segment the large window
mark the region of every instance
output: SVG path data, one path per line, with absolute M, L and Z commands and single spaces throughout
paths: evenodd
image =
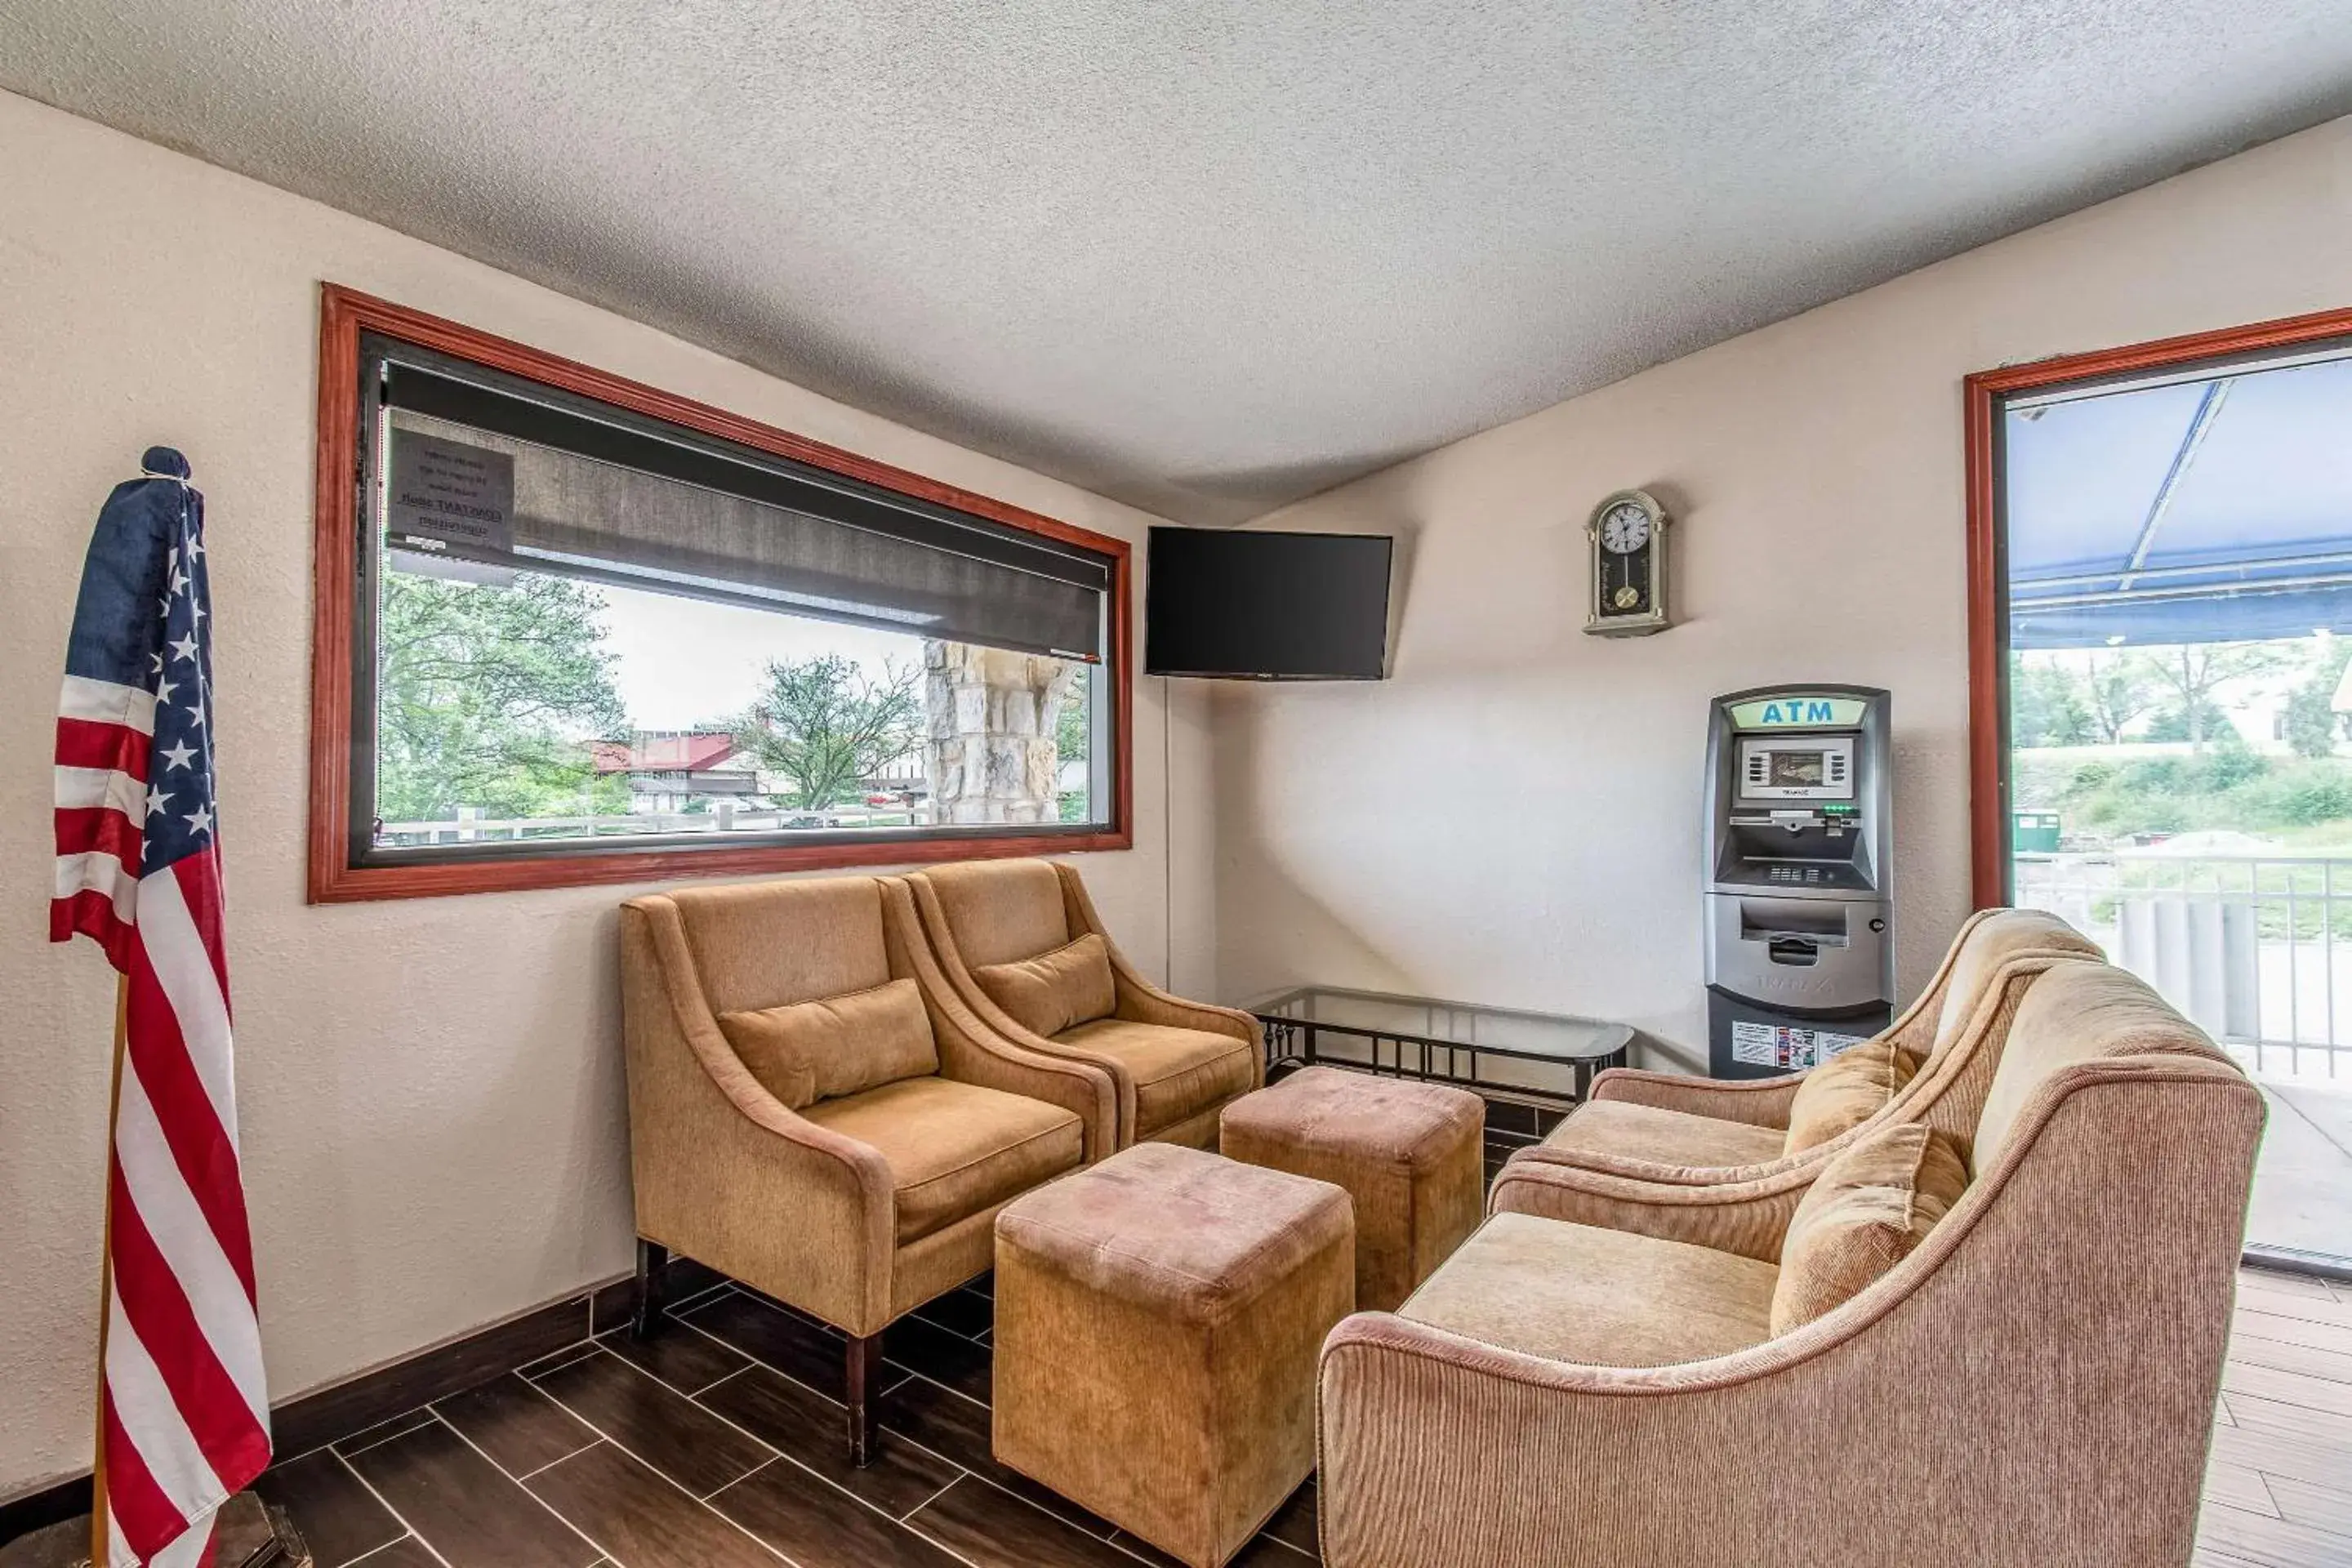
M 2248 1257 L 2274 1267 L 2343 1266 L 2352 1201 L 2352 310 L 2011 368 L 1970 379 L 1978 898 L 2056 911 L 2163 994 L 2252 1072 L 2271 1107 L 2247 1222 Z
M 330 289 L 324 314 L 311 886 L 314 899 L 383 897 L 671 875 L 1126 847 L 1126 544 L 938 485 L 432 319 Z

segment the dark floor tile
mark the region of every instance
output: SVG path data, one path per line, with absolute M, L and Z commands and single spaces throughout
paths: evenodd
M 914 1315 L 965 1337 L 978 1339 L 993 1327 L 994 1306 L 992 1299 L 974 1291 L 957 1289 L 914 1309 Z
M 518 1374 L 509 1374 L 438 1403 L 434 1408 L 448 1423 L 509 1474 L 520 1478 L 599 1441 L 598 1435 Z
M 523 1363 L 513 1370 L 525 1378 L 534 1378 L 559 1367 L 600 1352 L 600 1349 L 592 1339 L 583 1338 L 537 1360 Z
M 335 1443 L 333 1447 L 347 1458 L 375 1445 L 404 1434 L 433 1419 L 429 1407 L 421 1406 L 364 1429 Z
M 253 1485 L 265 1500 L 287 1510 L 311 1552 L 317 1568 L 337 1568 L 407 1533 L 406 1527 L 383 1507 L 335 1453 L 321 1449 L 268 1469 Z
M 918 1318 L 901 1318 L 884 1331 L 883 1349 L 886 1359 L 898 1367 L 919 1373 L 983 1404 L 991 1399 L 992 1352 L 970 1339 Z
M 544 1469 L 527 1483 L 528 1489 L 599 1545 L 622 1568 L 777 1568 L 777 1558 L 732 1524 L 611 1444 L 601 1444 Z
M 453 1430 L 436 1420 L 352 1457 L 350 1464 L 442 1559 L 453 1568 L 587 1568 L 603 1554 L 494 1466 Z
M 415 1537 L 409 1536 L 371 1554 L 364 1559 L 360 1568 L 442 1568 L 442 1564 L 425 1545 Z
M 992 1268 L 971 1279 L 961 1288 L 992 1299 L 993 1295 L 993 1272 Z
M 1314 1481 L 1310 1480 L 1301 1486 L 1268 1521 L 1263 1532 L 1302 1552 L 1319 1557 L 1318 1492 Z
M 667 1300 L 679 1301 L 730 1282 L 729 1277 L 718 1270 L 691 1258 L 675 1256 L 670 1261 L 664 1277 L 664 1289 Z
M 958 1561 L 926 1539 L 788 1460 L 778 1460 L 711 1497 L 709 1504 L 803 1568 L 960 1568 Z
M 559 1369 L 537 1380 L 537 1386 L 580 1418 L 698 1499 L 739 1479 L 771 1458 L 772 1451 L 671 1389 L 610 1354 L 600 1354 Z
M 981 1568 L 1135 1568 L 1136 1560 L 1099 1535 L 1090 1534 L 981 1479 L 968 1475 L 909 1518 L 908 1524 Z
M 956 1466 L 894 1433 L 883 1433 L 871 1463 L 864 1468 L 852 1468 L 847 1458 L 845 1407 L 767 1368 L 755 1365 L 706 1391 L 697 1401 L 894 1518 L 901 1518 L 948 1485 L 961 1472 Z
M 719 1339 L 736 1350 L 834 1398 L 842 1398 L 845 1386 L 845 1342 L 782 1308 L 744 1293 L 733 1293 L 684 1314 L 682 1323 Z
M 600 1345 L 690 1396 L 749 1364 L 745 1357 L 721 1342 L 674 1321 L 647 1341 L 639 1341 L 626 1329 L 600 1337 Z
M 977 1475 L 1096 1535 L 1108 1536 L 1113 1528 L 1108 1522 L 995 1460 L 992 1455 L 990 1410 L 919 1376 L 901 1384 L 882 1404 L 880 1418 L 887 1433 L 898 1433 Z
M 1501 1131 L 1532 1135 L 1537 1130 L 1537 1111 L 1534 1107 L 1516 1102 L 1488 1099 L 1485 1100 L 1485 1126 L 1488 1131 Z

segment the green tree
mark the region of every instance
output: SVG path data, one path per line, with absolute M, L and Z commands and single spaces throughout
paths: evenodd
M 1090 699 L 1094 672 L 1093 666 L 1082 667 L 1065 695 L 1054 725 L 1057 768 L 1060 762 L 1088 757 L 1091 749 Z M 1061 821 L 1075 822 L 1086 819 L 1089 796 L 1085 789 L 1056 792 L 1057 814 Z
M 795 783 L 795 805 L 817 810 L 832 805 L 860 780 L 909 752 L 919 740 L 919 668 L 886 660 L 882 676 L 876 679 L 845 656 L 831 654 L 807 659 L 770 661 L 764 668 L 762 696 L 742 728 L 763 769 L 787 775 Z
M 2284 709 L 2285 738 L 2297 755 L 2315 759 L 2331 756 L 2343 728 L 2332 703 L 2347 662 L 2352 660 L 2352 642 L 2332 638 L 2319 639 L 2308 674 L 2289 694 Z
M 562 815 L 579 811 L 584 796 L 603 809 L 625 808 L 625 784 L 595 778 L 585 740 L 625 734 L 628 723 L 597 619 L 604 600 L 593 590 L 563 578 L 523 573 L 509 586 L 461 583 L 392 570 L 384 573 L 380 623 L 377 815 L 386 820 L 449 820 L 459 806 L 480 807 L 495 817 Z
M 2277 648 L 2260 643 L 2182 645 L 2148 659 L 2147 668 L 2168 695 L 2168 707 L 2150 731 L 2151 738 L 2186 738 L 2193 752 L 2201 752 L 2207 737 L 2228 722 L 2214 695 L 2222 685 L 2276 670 L 2281 660 Z
M 2124 730 L 2147 710 L 2155 697 L 2144 661 L 2127 655 L 2103 659 L 2095 656 L 2090 659 L 2082 689 L 2084 707 L 2094 740 L 2110 745 L 2121 743 Z
M 2011 744 L 2023 748 L 2083 744 L 2092 735 L 2092 720 L 2079 692 L 2081 683 L 2072 670 L 2058 663 L 2039 660 L 2029 662 L 2021 656 L 2012 653 L 2011 677 Z

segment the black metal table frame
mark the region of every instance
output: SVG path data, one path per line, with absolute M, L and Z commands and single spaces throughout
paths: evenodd
M 1570 1106 L 1588 1099 L 1593 1076 L 1606 1068 L 1628 1066 L 1630 1040 L 1609 1053 L 1583 1058 L 1454 1040 L 1257 1011 L 1254 1015 L 1265 1027 L 1266 1064 L 1269 1078 L 1277 1067 L 1318 1065 L 1323 1059 L 1318 1048 L 1318 1036 L 1327 1032 L 1368 1041 L 1371 1057 L 1370 1063 L 1347 1058 L 1332 1058 L 1330 1064 L 1381 1075 L 1446 1083 L 1482 1093 L 1501 1093 Z M 1482 1079 L 1477 1069 L 1481 1055 L 1570 1067 L 1573 1072 L 1574 1091 L 1566 1097 L 1549 1090 Z M 1463 1058 L 1467 1058 L 1468 1074 L 1461 1072 Z M 1391 1047 L 1387 1060 L 1382 1058 L 1382 1046 Z

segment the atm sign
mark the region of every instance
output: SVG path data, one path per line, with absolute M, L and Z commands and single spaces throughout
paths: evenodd
M 1861 699 L 1817 697 L 1797 694 L 1736 704 L 1729 710 L 1733 726 L 1740 730 L 1856 727 L 1862 723 L 1866 703 Z

